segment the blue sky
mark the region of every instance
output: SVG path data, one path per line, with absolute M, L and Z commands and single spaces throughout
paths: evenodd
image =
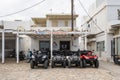
M 0 18 L 0 20 L 13 20 L 17 19 L 28 20 L 32 17 L 45 17 L 46 14 L 51 14 L 49 13 L 56 14 L 62 14 L 62 13 L 66 14 L 70 14 L 71 12 L 71 0 L 47 0 L 41 4 L 26 11 L 22 12 L 21 13 L 6 17 Z M 21 10 L 30 6 L 38 2 L 40 2 L 40 0 L 1 0 L 0 5 L 0 16 L 8 14 L 14 12 Z M 75 8 L 75 13 L 79 15 L 79 18 L 77 19 L 78 25 L 80 24 L 79 21 L 80 21 L 82 16 L 86 14 L 85 13 L 84 10 L 83 10 L 78 2 L 78 0 L 74 0 Z M 84 5 L 86 9 L 90 8 L 88 7 L 96 0 L 81 0 L 81 1 Z M 52 12 L 50 11 L 52 8 Z

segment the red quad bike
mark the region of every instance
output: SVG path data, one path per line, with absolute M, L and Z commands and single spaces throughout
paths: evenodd
M 88 65 L 93 66 L 96 68 L 100 67 L 99 66 L 98 56 L 94 55 L 92 55 L 93 52 L 92 51 L 84 50 L 85 51 L 81 51 L 81 53 L 80 57 L 84 68 Z

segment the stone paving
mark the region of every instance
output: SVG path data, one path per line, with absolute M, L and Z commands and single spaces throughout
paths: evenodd
M 120 65 L 115 65 L 113 62 L 109 63 L 111 62 L 100 61 L 100 68 L 105 69 L 103 70 L 108 70 L 110 73 L 114 78 L 114 80 L 120 80 Z
M 87 68 L 83 69 L 79 68 L 59 68 L 61 67 L 53 68 L 53 69 L 49 67 L 48 69 L 44 69 L 41 67 L 34 69 L 30 69 L 30 67 L 29 63 L 21 62 L 18 64 L 11 62 L 13 63 L 9 62 L 11 63 L 1 64 L 0 65 L 0 80 L 114 80 L 114 78 L 110 73 L 110 72 L 106 70 L 101 68 L 97 69 L 93 68 Z

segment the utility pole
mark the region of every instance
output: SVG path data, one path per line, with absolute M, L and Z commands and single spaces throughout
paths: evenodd
M 74 0 L 71 0 L 71 31 L 74 31 L 74 20 L 73 15 L 73 11 L 74 7 L 73 9 L 74 5 Z M 73 39 L 74 35 L 72 34 L 71 33 L 72 44 L 73 46 Z
M 74 0 L 71 0 L 71 31 L 74 31 L 74 18 L 73 11 L 74 7 L 73 9 L 74 5 Z
M 2 63 L 5 63 L 5 31 L 4 26 L 4 22 L 2 20 Z

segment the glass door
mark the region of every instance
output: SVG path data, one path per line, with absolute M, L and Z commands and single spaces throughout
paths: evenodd
M 70 41 L 60 41 L 60 50 L 70 50 Z

